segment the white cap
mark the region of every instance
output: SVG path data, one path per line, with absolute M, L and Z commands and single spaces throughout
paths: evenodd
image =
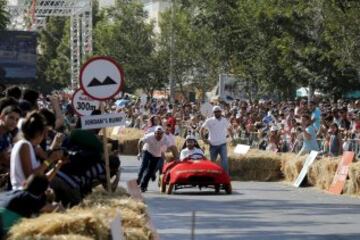
M 155 129 L 155 132 L 164 132 L 164 130 L 161 126 L 157 126 Z
M 278 127 L 274 125 L 270 128 L 270 132 L 274 131 L 278 131 Z
M 221 107 L 219 106 L 214 106 L 212 110 L 214 112 L 218 111 L 222 111 Z
M 185 140 L 192 140 L 196 141 L 196 140 L 195 136 L 190 134 L 189 136 L 188 134 Z

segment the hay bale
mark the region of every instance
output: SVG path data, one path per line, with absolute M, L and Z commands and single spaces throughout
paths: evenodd
M 343 191 L 344 194 L 353 195 L 359 194 L 359 193 L 356 188 L 354 182 L 351 180 L 346 180 L 345 185 Z
M 153 239 L 153 236 L 151 232 L 145 231 L 141 228 L 127 228 L 126 232 L 124 232 L 125 238 L 125 239 L 132 240 L 144 240 Z
M 64 213 L 58 213 L 46 214 L 34 219 L 25 219 L 11 229 L 9 239 L 25 239 L 26 236 L 30 239 L 53 239 L 53 237 L 60 237 L 54 239 L 63 239 L 68 240 L 69 234 L 81 235 L 90 239 L 109 239 L 110 235 L 110 223 L 119 212 L 121 214 L 123 231 L 127 239 L 153 239 L 153 234 L 150 227 L 147 225 L 148 219 L 145 203 L 131 199 L 125 189 L 120 188 L 114 193 L 108 193 L 98 187 L 78 206 L 68 210 Z
M 258 150 L 251 150 L 245 155 L 235 155 L 232 153 L 230 153 L 229 160 L 229 164 L 230 174 L 233 179 L 247 181 L 274 181 L 282 179 L 282 174 L 280 170 L 281 164 L 281 160 L 278 154 L 270 152 Z
M 120 152 L 125 155 L 137 155 L 138 153 L 138 145 L 139 139 L 126 139 L 125 141 L 124 139 L 120 145 Z
M 97 214 L 103 219 L 113 219 L 118 211 L 121 213 L 123 230 L 127 239 L 152 239 L 152 233 L 151 229 L 147 226 L 147 222 L 148 216 L 146 209 L 146 205 L 142 202 L 129 197 L 129 195 L 124 188 L 120 188 L 114 193 L 109 193 L 105 192 L 102 188 L 97 188 L 93 193 L 88 196 L 84 200 L 79 206 L 79 208 L 87 209 L 91 209 L 93 211 L 97 211 Z M 109 216 L 109 212 L 115 213 L 110 215 Z
M 70 234 L 68 235 L 60 235 L 46 236 L 42 236 L 26 237 L 22 240 L 95 240 L 94 238 L 90 237 L 83 236 L 81 235 Z
M 92 194 L 84 200 L 79 206 L 81 208 L 95 208 L 97 207 L 108 206 L 113 208 L 117 208 L 123 210 L 128 209 L 133 211 L 137 213 L 138 214 L 146 214 L 146 207 L 144 203 L 140 201 L 134 200 L 135 199 L 129 197 L 127 198 L 119 198 L 115 196 L 103 197 L 96 194 Z
M 120 146 L 120 152 L 126 155 L 137 155 L 138 151 L 137 147 L 139 139 L 141 139 L 144 135 L 144 131 L 140 130 L 141 129 L 130 128 L 126 128 L 121 131 L 121 132 L 118 137 L 118 139 Z
M 281 161 L 281 172 L 282 172 L 284 176 L 286 181 L 293 182 L 297 178 L 300 173 L 303 166 L 305 160 L 307 156 L 297 156 L 296 154 L 292 153 L 285 153 L 280 155 Z
M 330 186 L 332 182 L 335 175 L 340 158 L 338 157 L 334 158 L 334 157 L 325 157 L 315 161 L 310 167 L 309 172 L 307 178 L 309 184 L 317 187 L 321 189 L 327 190 Z
M 74 210 L 70 210 L 65 213 L 59 213 L 43 214 L 37 218 L 29 219 L 24 219 L 12 227 L 9 233 L 9 239 L 24 239 L 24 237 L 48 236 L 57 235 L 76 234 L 90 237 L 94 237 L 97 239 L 109 239 L 109 229 L 102 219 L 100 219 L 98 215 L 92 211 L 86 210 L 76 209 Z
M 360 193 L 360 162 L 355 162 L 350 166 L 349 173 L 349 180 L 350 182 L 347 190 L 345 191 L 344 189 L 344 193 L 351 194 L 355 194 L 359 195 Z
M 176 135 L 175 141 L 176 139 L 176 146 L 179 151 L 181 151 L 182 148 L 185 142 L 185 139 L 181 137 L 177 136 Z

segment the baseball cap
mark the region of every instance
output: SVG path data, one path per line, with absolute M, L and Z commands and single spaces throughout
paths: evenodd
M 164 130 L 161 126 L 157 126 L 155 129 L 155 132 L 164 132 Z
M 214 112 L 218 111 L 222 111 L 221 107 L 219 106 L 214 106 L 212 110 Z
M 278 131 L 278 127 L 274 125 L 270 128 L 270 130 L 271 132 L 276 131 Z
M 195 136 L 194 136 L 190 134 L 189 136 L 188 134 L 185 140 L 192 140 L 196 141 L 196 140 Z

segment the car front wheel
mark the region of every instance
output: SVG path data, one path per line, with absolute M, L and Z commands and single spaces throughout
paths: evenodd
M 169 185 L 166 192 L 168 194 L 172 194 L 174 186 L 174 184 L 169 183 Z
M 231 184 L 227 184 L 225 185 L 224 186 L 224 187 L 226 194 L 232 194 L 232 188 Z

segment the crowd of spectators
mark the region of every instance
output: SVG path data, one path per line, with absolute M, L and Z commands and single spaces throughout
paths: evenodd
M 14 211 L 22 217 L 27 217 L 45 211 L 76 205 L 97 185 L 101 184 L 107 188 L 102 146 L 98 130 L 82 130 L 80 121 L 71 104 L 71 97 L 61 92 L 46 96 L 30 89 L 21 89 L 15 85 L 1 90 L 0 104 L 0 182 L 4 193 L 0 194 L 0 207 L 9 211 Z M 324 99 L 285 101 L 277 102 L 268 100 L 250 101 L 236 100 L 229 102 L 217 100 L 205 102 L 198 101 L 194 102 L 183 101 L 170 104 L 166 99 L 138 98 L 126 95 L 119 100 L 107 101 L 106 112 L 125 112 L 127 117 L 126 127 L 140 129 L 147 133 L 153 132 L 161 125 L 167 134 L 196 139 L 205 138 L 200 130 L 207 118 L 213 115 L 212 108 L 218 105 L 222 115 L 230 124 L 232 141 L 249 145 L 267 151 L 304 154 L 315 149 L 325 156 L 339 156 L 344 151 L 355 151 L 358 156 L 360 152 L 360 100 L 339 100 L 335 102 Z M 112 187 L 117 187 L 120 162 L 116 145 L 110 155 L 111 176 L 113 176 Z M 25 201 L 35 201 L 37 205 L 33 212 L 24 214 L 22 208 L 17 207 Z M 95 110 L 92 114 L 100 114 L 100 110 Z M 49 204 L 52 200 L 61 204 Z M 53 190 L 47 191 L 48 185 Z
M 105 167 L 105 162 L 103 156 L 102 142 L 98 133 L 100 129 L 90 130 L 82 130 L 79 118 L 75 116 L 68 98 L 61 94 L 57 93 L 45 96 L 31 89 L 22 89 L 16 86 L 11 86 L 1 91 L 0 104 L 0 184 L 1 189 L 0 198 L 0 227 L 3 231 L 0 235 L 5 233 L 11 225 L 9 219 L 15 219 L 37 215 L 43 212 L 59 210 L 76 205 L 96 186 L 102 184 L 104 188 L 114 190 L 118 186 L 120 161 L 116 147 L 112 148 L 109 160 L 110 164 L 111 186 L 107 186 Z M 100 114 L 98 110 L 92 114 Z
M 223 108 L 223 114 L 230 122 L 234 131 L 236 142 L 244 143 L 263 150 L 278 152 L 291 152 L 303 154 L 312 150 L 318 150 L 322 154 L 328 156 L 339 156 L 344 151 L 356 151 L 359 155 L 360 133 L 360 100 L 339 100 L 335 102 L 320 99 L 309 101 L 305 99 L 299 99 L 295 101 L 278 102 L 261 100 L 250 103 L 246 101 L 235 100 L 231 102 L 224 102 L 215 100 L 208 103 L 200 102 L 186 102 L 170 104 L 165 100 L 150 100 L 143 103 L 139 99 L 130 101 L 125 106 L 116 107 L 117 111 L 126 111 L 128 118 L 127 126 L 142 129 L 146 131 L 160 124 L 168 123 L 172 125 L 174 134 L 184 137 L 190 134 L 200 139 L 199 129 L 208 116 L 202 109 L 204 104 L 219 105 Z

